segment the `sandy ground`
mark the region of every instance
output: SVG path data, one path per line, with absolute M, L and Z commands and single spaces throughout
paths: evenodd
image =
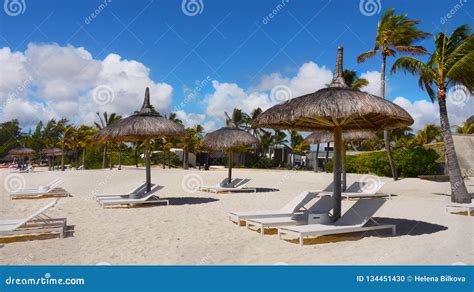
M 27 187 L 39 186 L 57 177 L 64 179 L 63 187 L 72 193 L 73 197 L 60 199 L 59 204 L 47 213 L 54 217 L 66 217 L 74 233 L 65 239 L 58 238 L 0 243 L 0 264 L 39 265 L 67 264 L 82 265 L 109 264 L 130 264 L 180 265 L 219 264 L 229 265 L 240 264 L 261 264 L 265 265 L 282 264 L 298 265 L 311 264 L 341 264 L 346 265 L 397 264 L 474 264 L 474 217 L 445 213 L 444 207 L 450 198 L 439 194 L 449 190 L 449 184 L 410 179 L 405 179 L 395 182 L 388 178 L 380 178 L 387 183 L 382 190 L 397 195 L 383 206 L 376 215 L 381 221 L 398 224 L 398 234 L 392 238 L 389 233 L 358 234 L 338 239 L 326 238 L 302 247 L 294 243 L 279 240 L 275 235 L 262 235 L 231 223 L 228 219 L 228 211 L 272 209 L 281 207 L 301 191 L 321 189 L 332 180 L 332 175 L 307 172 L 255 170 L 234 170 L 234 176 L 252 178 L 251 187 L 263 188 L 256 193 L 216 194 L 189 191 L 186 187 L 201 179 L 206 184 L 215 184 L 224 178 L 227 172 L 223 169 L 207 171 L 152 168 L 152 182 L 165 186 L 160 196 L 171 200 L 171 205 L 140 208 L 102 209 L 92 198 L 93 193 L 111 193 L 129 190 L 132 186 L 143 181 L 145 176 L 144 168 L 120 170 L 99 170 L 52 172 L 41 170 L 31 173 L 13 176 L 9 170 L 0 170 L 1 193 L 0 200 L 0 219 L 21 218 L 50 202 L 52 198 L 10 201 L 5 187 L 15 179 L 23 180 Z M 466 181 L 470 192 L 474 192 L 474 179 Z M 348 175 L 349 182 L 360 179 L 361 175 Z M 343 201 L 343 211 L 354 203 Z M 264 188 L 277 189 L 270 192 Z

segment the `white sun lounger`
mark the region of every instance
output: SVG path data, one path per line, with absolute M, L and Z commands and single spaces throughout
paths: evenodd
M 286 235 L 294 236 L 298 237 L 301 247 L 304 243 L 304 237 L 315 237 L 319 236 L 370 231 L 375 230 L 388 229 L 392 229 L 392 235 L 395 235 L 396 231 L 396 226 L 391 224 L 389 225 L 379 225 L 372 217 L 387 200 L 380 198 L 374 198 L 372 199 L 362 199 L 356 202 L 340 219 L 333 223 L 329 224 L 313 224 L 279 228 L 278 231 L 279 239 Z M 375 223 L 369 226 L 369 222 Z
M 467 212 L 467 216 L 471 216 L 471 211 L 474 210 L 474 202 L 473 202 L 469 204 L 455 203 L 450 203 L 447 205 L 446 206 L 446 212 L 447 212 L 451 213 L 452 211 L 459 212 Z
M 141 183 L 141 184 L 122 194 L 99 194 L 95 195 L 95 199 L 98 201 L 105 199 L 114 199 L 112 198 L 120 199 L 124 199 L 128 198 L 132 196 L 138 196 L 143 195 L 146 191 L 146 182 Z M 152 187 L 154 186 L 152 183 Z
M 356 181 L 349 186 L 346 191 L 341 193 L 341 197 L 348 200 L 352 199 L 369 198 L 380 198 L 387 197 L 391 200 L 391 193 L 381 193 L 380 190 L 385 184 L 385 182 L 380 182 L 375 185 L 369 184 L 365 182 L 360 182 Z M 331 190 L 319 193 L 321 195 L 327 195 L 333 191 Z
M 70 193 L 65 190 L 57 187 L 63 183 L 62 179 L 57 178 L 45 186 L 41 186 L 37 188 L 27 188 L 10 192 L 10 199 L 21 198 L 25 198 L 39 196 L 70 196 Z
M 228 178 L 225 178 L 219 183 L 215 185 L 209 186 L 201 186 L 200 185 L 199 190 L 208 191 L 211 189 L 225 187 L 235 187 L 235 185 L 239 183 L 244 179 L 236 178 L 232 179 L 230 183 L 228 183 Z
M 261 218 L 268 217 L 281 217 L 290 216 L 299 210 L 305 205 L 313 199 L 314 199 L 317 193 L 313 192 L 304 191 L 294 198 L 284 206 L 282 208 L 275 210 L 248 211 L 238 211 L 229 213 L 229 220 L 239 225 L 241 221 L 245 221 L 249 219 Z
M 199 190 L 218 193 L 216 192 L 223 192 L 235 190 L 239 190 L 243 189 L 247 185 L 250 180 L 251 179 L 247 179 L 235 178 L 229 183 L 227 183 L 227 178 L 223 180 L 223 181 L 216 185 L 212 186 L 200 186 Z
M 332 207 L 332 200 L 331 196 L 322 196 L 314 205 L 310 207 L 306 210 L 302 212 L 298 212 L 294 213 L 290 216 L 280 217 L 269 217 L 250 219 L 246 221 L 246 225 L 248 229 L 255 229 L 260 230 L 261 235 L 264 235 L 265 228 L 268 228 L 284 226 L 290 226 L 306 224 L 308 223 L 308 217 L 312 214 L 328 214 Z
M 62 239 L 65 235 L 66 225 L 66 218 L 52 218 L 46 215 L 45 212 L 56 204 L 58 200 L 54 200 L 54 201 L 40 209 L 28 217 L 23 219 L 4 220 L 0 220 L 0 237 L 15 236 L 33 234 L 60 233 L 59 234 Z
M 163 188 L 162 186 L 155 186 L 150 192 L 138 197 L 132 198 L 134 197 L 124 198 L 112 198 L 100 200 L 99 203 L 102 207 L 118 206 L 123 205 L 140 205 L 147 204 L 166 203 L 166 205 L 169 205 L 169 200 L 164 199 L 160 199 L 156 194 L 157 191 Z
M 344 192 L 342 192 L 341 196 L 346 199 L 369 198 L 383 197 L 387 197 L 391 200 L 391 193 L 381 193 L 380 190 L 385 184 L 385 182 L 377 182 L 376 185 L 369 184 L 365 182 L 355 182 Z
M 256 188 L 248 188 L 246 187 L 247 185 L 250 181 L 250 179 L 235 179 L 229 184 L 220 185 L 208 187 L 201 187 L 200 190 L 217 193 L 226 192 L 252 191 L 256 193 Z

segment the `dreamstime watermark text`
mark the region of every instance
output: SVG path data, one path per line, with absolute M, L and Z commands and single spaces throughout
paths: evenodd
M 15 278 L 10 276 L 5 279 L 5 284 L 11 286 L 32 286 L 36 285 L 47 286 L 54 286 L 67 285 L 71 286 L 76 285 L 85 285 L 85 278 L 56 278 L 52 277 L 50 273 L 46 273 L 44 276 L 38 277 L 29 277 Z

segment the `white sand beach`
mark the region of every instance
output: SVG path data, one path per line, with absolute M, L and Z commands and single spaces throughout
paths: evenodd
M 73 197 L 60 199 L 58 205 L 47 213 L 54 217 L 67 217 L 68 224 L 74 228 L 73 235 L 63 239 L 58 238 L 7 243 L 0 243 L 0 264 L 31 265 L 93 265 L 100 264 L 123 265 L 260 265 L 288 264 L 293 265 L 395 265 L 474 264 L 474 217 L 445 213 L 445 205 L 451 198 L 439 194 L 448 192 L 449 183 L 430 182 L 417 179 L 404 179 L 394 182 L 389 178 L 380 178 L 386 183 L 381 191 L 394 194 L 393 198 L 386 203 L 375 216 L 381 221 L 397 224 L 398 234 L 392 237 L 389 232 L 359 234 L 334 242 L 322 242 L 303 246 L 278 239 L 276 235 L 262 235 L 231 223 L 228 219 L 228 211 L 273 209 L 280 208 L 300 192 L 306 190 L 315 190 L 325 187 L 332 179 L 332 174 L 290 171 L 234 169 L 234 177 L 251 178 L 249 186 L 260 188 L 257 193 L 214 194 L 198 191 L 193 193 L 185 191 L 182 186 L 183 178 L 194 179 L 201 177 L 204 184 L 214 184 L 224 179 L 227 173 L 225 169 L 208 171 L 152 168 L 152 182 L 166 187 L 160 191 L 160 197 L 170 199 L 170 206 L 153 206 L 138 208 L 103 209 L 93 199 L 92 194 L 122 192 L 143 181 L 145 177 L 144 169 L 127 168 L 122 170 L 50 171 L 38 169 L 33 173 L 21 174 L 28 188 L 44 184 L 58 177 L 64 180 L 63 187 L 71 193 Z M 7 192 L 2 185 L 0 201 L 0 219 L 22 218 L 50 202 L 52 198 L 21 200 L 10 200 Z M 12 172 L 0 169 L 0 178 L 3 183 Z M 469 191 L 474 192 L 474 180 L 466 180 Z M 350 207 L 353 201 L 343 201 L 343 211 Z M 349 183 L 362 176 L 348 174 Z M 277 191 L 269 191 L 264 188 L 273 188 Z

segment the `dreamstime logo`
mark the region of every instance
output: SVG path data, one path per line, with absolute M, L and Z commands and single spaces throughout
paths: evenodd
M 18 191 L 25 188 L 26 182 L 25 177 L 20 174 L 14 173 L 7 175 L 7 176 L 4 181 L 4 187 L 7 192 L 13 192 Z
M 276 102 L 279 103 L 285 102 L 290 100 L 291 98 L 292 100 L 292 92 L 290 88 L 284 85 L 278 85 L 274 87 L 273 87 L 270 94 L 271 99 Z
M 452 8 L 445 16 L 441 17 L 440 22 L 443 25 L 447 23 L 461 8 L 463 8 L 464 3 L 467 3 L 467 0 L 459 0 L 459 3 L 455 4 Z
M 190 16 L 195 16 L 202 13 L 204 9 L 204 5 L 202 0 L 183 0 L 181 5 L 182 11 L 185 15 Z
M 380 13 L 382 7 L 381 2 L 380 0 L 360 0 L 359 7 L 361 13 L 366 16 L 372 16 Z
M 371 175 L 364 175 L 360 180 L 362 184 L 361 189 L 365 192 L 370 193 L 374 193 L 378 191 L 380 187 L 381 183 L 381 181 L 379 177 Z
M 103 10 L 108 6 L 108 4 L 112 2 L 112 0 L 103 0 L 103 2 L 89 15 L 85 17 L 84 22 L 87 25 L 91 23 L 94 19 L 98 17 Z
M 287 4 L 288 2 L 289 4 L 290 0 L 281 0 L 281 2 L 277 5 L 274 8 L 271 12 L 267 15 L 263 17 L 262 22 L 264 25 L 268 24 Z
M 4 0 L 4 10 L 7 15 L 12 16 L 17 16 L 21 14 L 24 14 L 26 10 L 26 4 L 25 0 Z
M 93 92 L 93 101 L 99 105 L 105 105 L 109 103 L 114 102 L 113 101 L 115 97 L 114 92 L 111 87 L 110 87 L 106 85 L 101 85 L 97 87 L 96 87 Z
M 181 111 L 186 105 L 187 104 L 194 100 L 202 89 L 206 86 L 212 81 L 210 76 L 207 76 L 206 79 L 200 81 L 196 81 L 196 85 L 192 91 L 188 94 L 182 102 L 176 106 L 174 107 L 173 112 Z
M 203 180 L 201 176 L 197 174 L 192 173 L 184 176 L 182 180 L 182 187 L 185 192 L 190 193 L 194 193 L 199 190 L 199 189 L 203 184 Z
M 452 87 L 451 87 L 447 95 L 449 101 L 455 105 L 459 106 L 463 106 L 467 104 L 468 103 L 470 99 L 472 94 L 468 88 L 462 85 L 456 85 Z

